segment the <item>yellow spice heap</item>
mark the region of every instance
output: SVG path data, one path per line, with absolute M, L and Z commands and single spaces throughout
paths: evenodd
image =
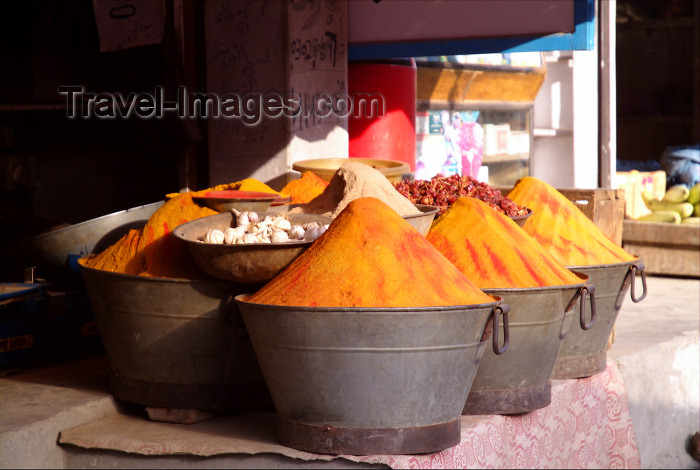
M 321 236 L 282 272 L 247 300 L 255 303 L 281 305 L 333 307 L 421 307 L 467 305 L 493 303 L 494 299 L 484 293 L 430 244 L 422 235 L 385 203 L 373 197 L 363 197 L 351 201 Z
M 84 265 L 91 268 L 133 275 L 173 278 L 196 279 L 209 279 L 209 277 L 197 267 L 185 242 L 175 237 L 171 232 L 180 224 L 202 217 L 218 213 L 210 209 L 197 205 L 192 199 L 192 193 L 181 193 L 173 196 L 153 214 L 142 229 L 132 229 L 116 243 L 101 253 L 80 260 Z
M 481 289 L 506 288 L 521 288 L 579 284 L 583 281 L 551 255 L 540 244 L 509 217 L 499 212 L 480 200 L 470 197 L 461 197 L 441 216 L 435 221 L 426 237 L 428 241 Z
M 565 266 L 583 266 L 620 263 L 636 260 L 637 257 L 629 253 L 603 233 L 577 206 L 549 184 L 534 177 L 525 177 L 518 180 L 508 196 L 514 202 L 532 209 L 533 213 L 524 224 L 523 229 L 532 236 Z

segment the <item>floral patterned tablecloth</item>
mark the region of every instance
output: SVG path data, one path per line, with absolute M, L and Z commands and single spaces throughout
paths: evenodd
M 624 384 L 620 372 L 613 361 L 609 360 L 606 370 L 589 378 L 552 381 L 552 398 L 549 406 L 518 416 L 462 416 L 461 440 L 458 445 L 434 454 L 416 455 L 368 456 L 361 457 L 343 456 L 349 460 L 371 463 L 382 463 L 395 468 L 418 468 L 422 469 L 443 468 L 640 468 L 640 459 L 635 434 L 629 412 Z
M 292 468 L 296 462 L 314 462 L 319 468 L 326 462 L 341 459 L 358 462 L 383 464 L 395 468 L 640 468 L 640 459 L 635 434 L 630 417 L 624 383 L 615 362 L 609 360 L 605 371 L 585 379 L 552 381 L 552 401 L 547 407 L 517 416 L 461 416 L 461 440 L 458 445 L 433 454 L 413 455 L 337 456 L 308 453 L 280 445 L 275 438 L 275 412 L 256 412 L 217 417 L 192 424 L 178 424 L 150 421 L 138 415 L 117 413 L 61 431 L 58 444 L 113 451 L 142 456 L 190 456 L 202 457 L 227 456 L 232 466 L 240 458 L 257 457 L 261 459 L 271 455 L 288 457 Z

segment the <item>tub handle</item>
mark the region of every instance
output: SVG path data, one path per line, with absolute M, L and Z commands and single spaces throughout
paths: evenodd
M 242 342 L 249 339 L 247 331 L 241 315 L 240 310 L 234 299 L 235 295 L 231 294 L 226 297 L 221 307 L 226 322 L 233 327 L 233 339 L 237 342 Z
M 645 268 L 644 264 L 641 261 L 637 261 L 637 263 L 633 264 L 630 269 L 631 281 L 631 288 L 630 290 L 631 300 L 636 303 L 640 302 L 646 297 L 647 293 L 647 288 Z M 642 295 L 638 299 L 635 292 L 636 276 L 636 272 L 639 271 L 641 276 L 643 289 Z
M 595 287 L 594 285 L 590 284 L 582 287 L 582 293 L 580 297 L 580 325 L 582 330 L 586 331 L 590 329 L 594 326 L 596 319 Z M 586 292 L 590 300 L 591 310 L 591 318 L 590 323 L 586 323 L 585 304 Z
M 508 314 L 511 307 L 507 304 L 502 304 L 495 307 L 492 316 L 493 321 L 492 325 L 493 331 L 493 340 L 492 344 L 493 350 L 496 355 L 501 355 L 506 351 L 509 345 L 509 329 Z M 503 318 L 504 340 L 502 347 L 499 348 L 499 340 L 498 336 L 499 324 L 499 319 L 502 314 Z

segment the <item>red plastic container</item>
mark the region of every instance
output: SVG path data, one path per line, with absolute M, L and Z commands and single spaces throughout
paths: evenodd
M 401 161 L 407 163 L 411 170 L 415 172 L 416 148 L 415 122 L 416 118 L 416 65 L 413 58 L 404 60 L 392 60 L 372 62 L 349 62 L 348 67 L 348 91 L 353 103 L 353 112 L 348 116 L 349 142 L 349 158 L 377 158 Z M 364 112 L 371 98 L 378 98 L 384 109 L 376 112 Z M 363 99 L 367 99 L 365 108 L 359 108 Z

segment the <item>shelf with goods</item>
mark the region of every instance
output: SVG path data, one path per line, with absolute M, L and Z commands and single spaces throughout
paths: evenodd
M 459 56 L 451 62 L 417 60 L 416 132 L 417 136 L 416 175 L 417 179 L 428 179 L 437 173 L 469 175 L 491 184 L 512 186 L 519 177 L 530 175 L 533 143 L 533 113 L 534 99 L 544 79 L 546 69 L 542 64 L 541 57 L 538 53 L 533 66 L 519 66 L 500 63 L 461 63 Z

